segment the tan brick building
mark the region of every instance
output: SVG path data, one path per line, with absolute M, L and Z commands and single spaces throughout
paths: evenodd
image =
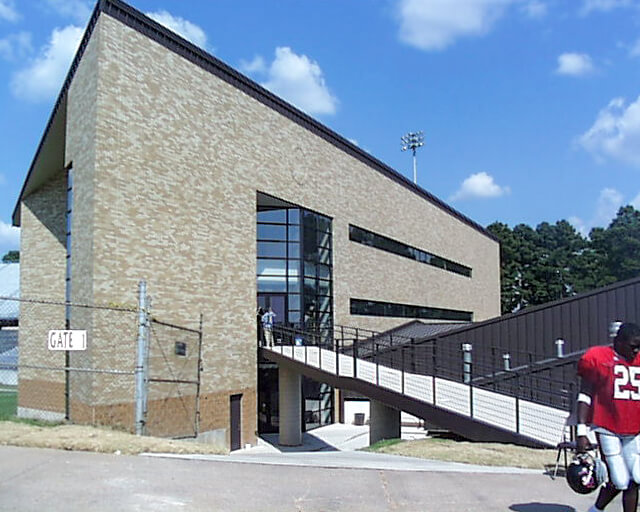
M 417 317 L 427 321 L 482 320 L 499 315 L 499 244 L 481 227 L 318 122 L 216 59 L 118 0 L 99 1 L 28 174 L 14 214 L 14 224 L 21 227 L 21 295 L 79 302 L 135 304 L 137 281 L 144 278 L 154 299 L 154 314 L 170 322 L 191 325 L 201 312 L 204 318 L 201 429 L 229 442 L 229 397 L 241 395 L 242 444 L 255 442 L 258 419 L 258 364 L 256 352 L 256 304 L 273 305 L 280 321 L 296 323 L 309 319 L 382 331 Z M 24 373 L 20 378 L 24 388 L 56 379 L 52 375 Z M 38 359 L 29 337 L 21 334 L 21 361 Z M 87 357 L 100 360 L 102 347 L 94 345 Z M 88 402 L 108 399 L 96 392 L 83 398 Z M 29 329 L 29 318 L 21 318 L 21 328 Z M 69 282 L 70 297 L 65 296 L 65 281 Z

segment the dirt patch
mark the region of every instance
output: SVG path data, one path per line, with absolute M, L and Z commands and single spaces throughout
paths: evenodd
M 427 459 L 483 465 L 516 467 L 541 470 L 555 465 L 557 450 L 528 448 L 509 444 L 491 443 L 479 443 L 447 439 L 430 438 L 421 440 L 404 441 L 393 444 L 375 446 L 372 451 Z
M 0 421 L 0 445 L 7 445 L 46 448 L 132 455 L 143 453 L 165 453 L 188 454 L 192 453 L 205 454 L 226 454 L 227 452 L 215 446 L 184 440 L 175 440 L 135 435 L 111 429 L 77 425 L 37 426 L 24 423 L 9 421 Z

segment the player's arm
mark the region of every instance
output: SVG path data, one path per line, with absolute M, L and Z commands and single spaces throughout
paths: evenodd
M 587 425 L 590 421 L 592 409 L 592 404 L 593 388 L 592 384 L 585 379 L 582 379 L 580 390 L 577 401 L 577 415 L 576 438 L 577 452 L 584 452 L 588 450 L 590 446 L 590 442 L 588 438 L 588 429 Z

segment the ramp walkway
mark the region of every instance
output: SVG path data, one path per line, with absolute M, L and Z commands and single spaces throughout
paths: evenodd
M 336 330 L 314 337 L 282 329 L 274 334 L 277 343 L 272 347 L 260 347 L 262 356 L 298 373 L 341 389 L 352 390 L 395 409 L 407 412 L 473 440 L 507 442 L 530 446 L 556 446 L 563 434 L 572 402 L 566 399 L 574 390 L 554 389 L 557 383 L 536 374 L 532 377 L 531 367 L 506 372 L 503 368 L 482 371 L 478 364 L 474 369 L 472 360 L 463 353 L 456 356 L 457 364 L 453 364 L 442 352 L 431 347 L 414 345 L 410 340 L 393 340 L 382 347 L 380 336 L 361 337 L 333 336 Z M 575 364 L 575 358 L 553 361 L 552 365 Z M 564 396 L 564 400 L 557 400 L 558 393 Z M 452 371 L 453 366 L 460 368 L 460 372 Z

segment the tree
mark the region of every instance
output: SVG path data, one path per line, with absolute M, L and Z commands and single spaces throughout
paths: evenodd
M 634 241 L 640 241 L 640 237 L 628 233 L 628 226 L 637 226 L 626 211 L 624 219 L 615 223 L 618 228 L 616 236 L 624 239 L 618 245 L 625 247 L 624 256 L 609 254 L 606 249 L 612 244 L 613 231 L 600 229 L 592 232 L 599 245 L 580 235 L 570 223 L 563 219 L 553 224 L 543 222 L 534 229 L 525 224 L 519 224 L 511 230 L 506 224 L 495 222 L 486 228 L 500 241 L 501 273 L 501 308 L 503 314 L 517 311 L 531 305 L 537 305 L 572 296 L 621 279 L 606 266 L 607 259 L 626 258 L 624 264 L 616 263 L 632 273 L 637 260 L 629 260 L 629 255 L 640 255 L 640 251 L 634 248 Z
M 2 262 L 5 263 L 14 263 L 19 262 L 19 251 L 13 250 L 11 250 L 6 253 L 2 258 Z
M 495 222 L 487 227 L 487 230 L 497 238 L 500 244 L 501 287 L 501 309 L 503 314 L 518 310 L 521 306 L 520 272 L 517 260 L 519 250 L 517 242 L 510 227 L 504 223 Z
M 614 281 L 629 279 L 640 275 L 640 211 L 629 205 L 620 208 L 615 219 L 610 224 L 607 229 L 597 228 L 592 229 L 590 233 L 593 248 L 603 260 L 605 278 Z

